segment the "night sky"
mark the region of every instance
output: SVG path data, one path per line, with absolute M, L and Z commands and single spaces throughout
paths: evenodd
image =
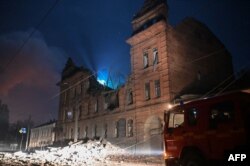
M 44 17 L 49 9 L 55 4 L 56 0 L 0 0 L 0 99 L 9 106 L 11 122 L 21 119 L 27 119 L 30 113 L 32 118 L 37 124 L 57 117 L 58 107 L 58 98 L 53 98 L 60 90 L 55 84 L 60 81 L 60 75 L 68 57 L 70 57 L 75 61 L 77 65 L 82 65 L 96 72 L 105 71 L 111 71 L 125 78 L 130 72 L 130 63 L 129 46 L 125 42 L 132 33 L 131 21 L 133 16 L 142 5 L 144 0 L 75 0 L 59 0 L 55 7 L 46 17 Z M 214 34 L 221 40 L 232 55 L 235 71 L 239 70 L 248 63 L 250 59 L 249 52 L 250 37 L 249 33 L 250 25 L 250 0 L 168 0 L 169 10 L 169 23 L 174 26 L 179 23 L 187 16 L 191 16 L 196 18 L 207 25 Z M 30 38 L 19 52 L 18 50 L 28 38 Z

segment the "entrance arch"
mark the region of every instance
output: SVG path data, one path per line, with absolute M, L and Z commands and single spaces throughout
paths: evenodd
M 146 121 L 144 125 L 144 132 L 145 150 L 148 152 L 145 152 L 151 155 L 158 155 L 162 154 L 163 147 L 162 132 L 162 126 L 163 126 L 160 118 L 156 116 L 150 116 Z

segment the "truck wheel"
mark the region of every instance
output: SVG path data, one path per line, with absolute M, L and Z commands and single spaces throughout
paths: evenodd
M 189 153 L 185 155 L 184 155 L 182 160 L 182 164 L 180 165 L 185 166 L 203 166 L 207 164 L 205 163 L 204 162 L 204 161 L 202 157 L 198 154 L 194 153 Z

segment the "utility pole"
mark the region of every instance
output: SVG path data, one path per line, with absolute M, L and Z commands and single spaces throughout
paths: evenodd
M 78 140 L 78 133 L 79 135 L 78 130 L 78 125 L 79 111 L 78 110 L 79 108 L 77 103 L 77 108 L 75 108 L 75 119 L 74 117 L 75 121 L 74 132 L 74 142 L 77 142 Z
M 27 129 L 26 142 L 25 152 L 26 150 L 27 152 L 29 143 L 30 129 L 31 117 L 31 116 L 30 114 L 29 116 Z
M 21 136 L 20 148 L 20 152 L 22 148 L 23 137 L 23 133 L 21 133 L 22 137 Z

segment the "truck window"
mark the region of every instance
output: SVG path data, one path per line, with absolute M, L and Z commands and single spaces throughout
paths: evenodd
M 168 128 L 176 128 L 180 126 L 184 123 L 184 111 L 174 111 L 176 112 L 171 112 L 169 117 L 169 121 Z
M 217 103 L 213 105 L 212 106 L 210 110 L 210 128 L 217 128 L 218 124 L 227 123 L 233 120 L 234 118 L 234 104 L 230 101 L 224 101 L 226 102 Z
M 197 116 L 198 110 L 195 108 L 191 108 L 193 109 L 189 109 L 188 112 L 188 124 L 191 126 L 195 126 L 197 123 Z

